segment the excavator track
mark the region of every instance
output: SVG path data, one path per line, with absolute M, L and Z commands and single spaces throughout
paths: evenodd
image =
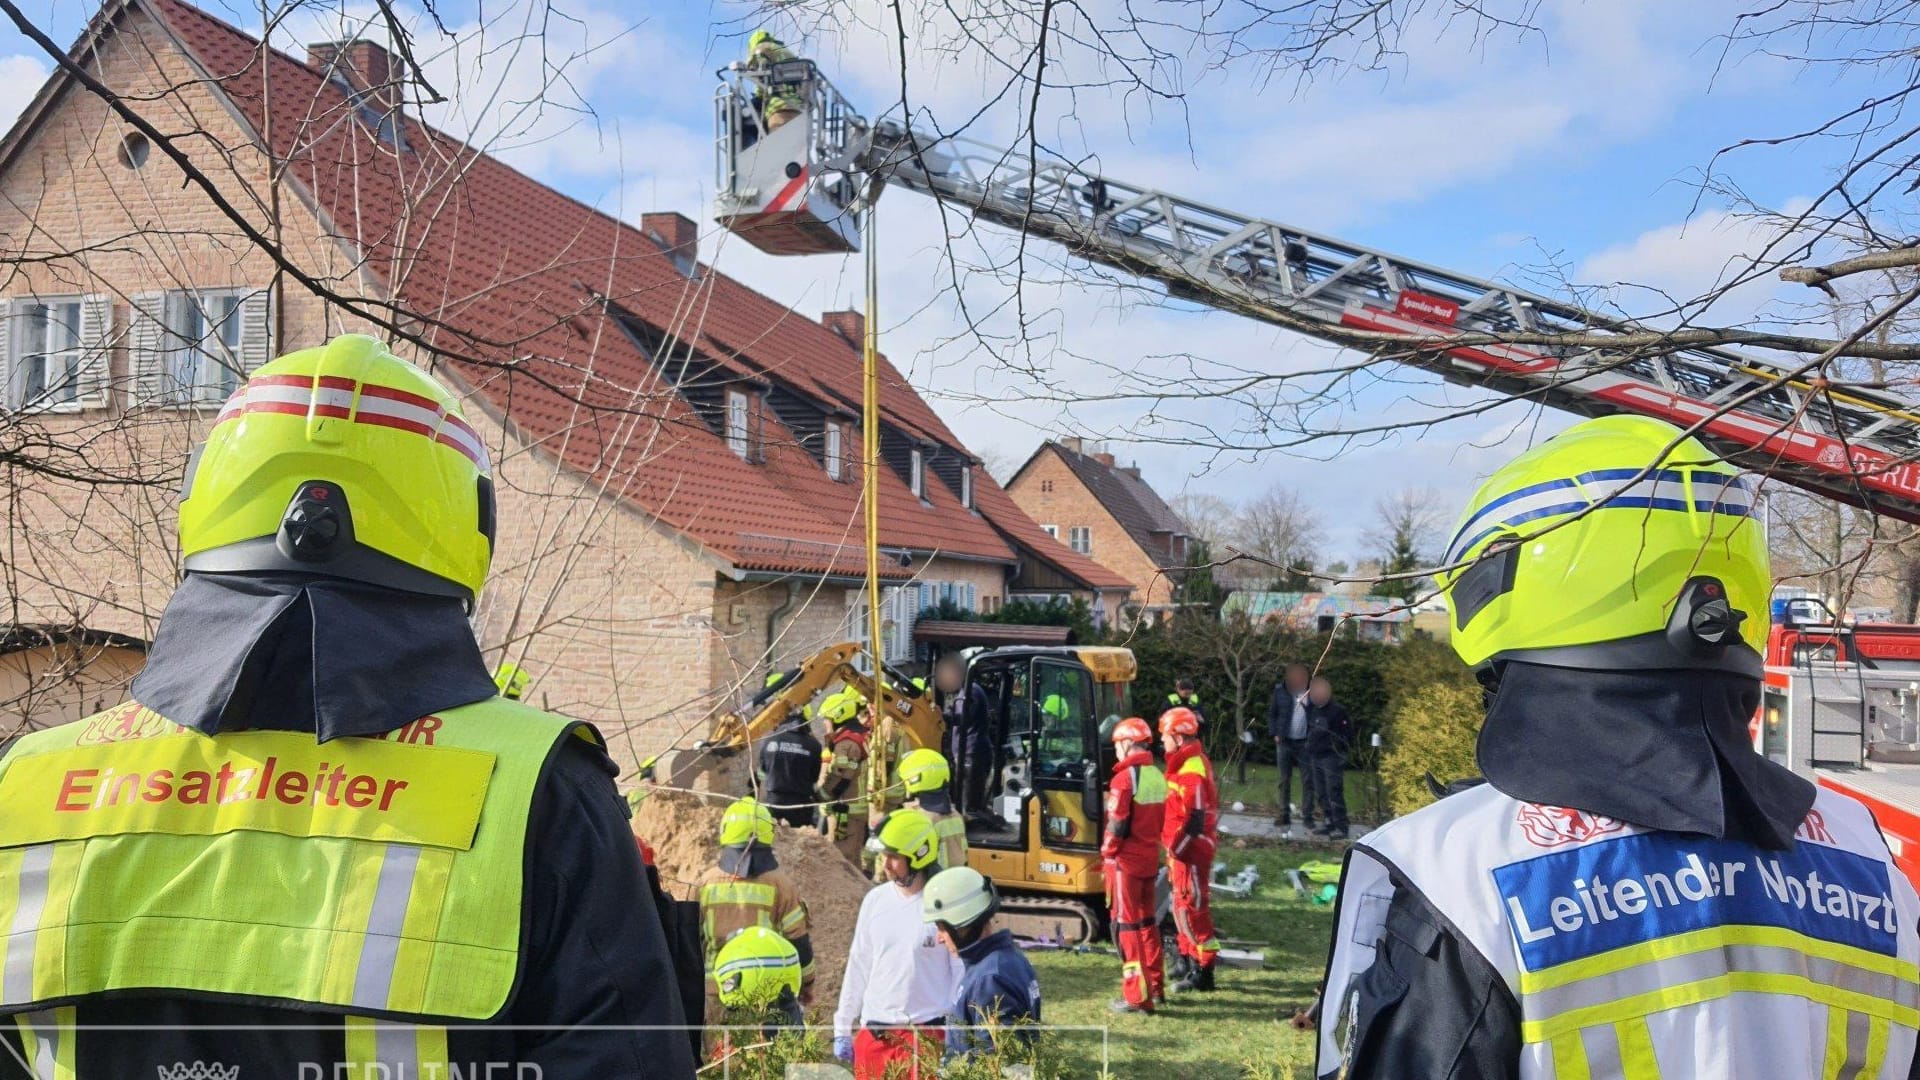
M 1065 898 L 1031 895 L 1003 895 L 997 919 L 998 925 L 1011 931 L 1018 938 L 1069 945 L 1090 944 L 1105 932 L 1105 918 L 1098 909 L 1085 902 Z

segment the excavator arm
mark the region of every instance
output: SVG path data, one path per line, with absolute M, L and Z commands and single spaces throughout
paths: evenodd
M 869 703 L 879 702 L 873 746 L 889 747 L 904 739 L 914 746 L 940 746 L 944 723 L 928 696 L 896 672 L 888 672 L 890 680 L 876 681 L 851 663 L 863 649 L 851 641 L 824 648 L 761 690 L 747 703 L 751 712 L 729 712 L 715 718 L 706 737 L 689 748 L 650 758 L 641 765 L 640 779 L 665 783 L 668 787 L 690 787 L 706 771 L 724 767 L 732 758 L 783 725 L 837 681 L 853 688 Z M 870 756 L 869 791 L 884 791 L 888 754 L 876 752 Z M 664 757 L 665 775 L 660 774 Z

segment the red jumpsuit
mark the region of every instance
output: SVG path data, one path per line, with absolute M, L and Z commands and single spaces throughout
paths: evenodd
M 1219 808 L 1217 790 L 1211 763 L 1197 738 L 1167 753 L 1169 795 L 1166 807 L 1163 840 L 1167 853 L 1174 917 L 1180 953 L 1202 968 L 1212 968 L 1220 947 L 1214 933 L 1210 910 L 1210 870 L 1216 852 Z
M 1163 952 L 1155 915 L 1155 886 L 1168 790 L 1167 780 L 1147 749 L 1141 749 L 1117 762 L 1107 798 L 1102 850 L 1115 939 L 1123 960 L 1123 996 L 1127 1003 L 1148 1010 L 1165 996 Z

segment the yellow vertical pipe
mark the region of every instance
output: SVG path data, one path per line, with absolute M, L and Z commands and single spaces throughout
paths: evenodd
M 878 264 L 874 205 L 868 202 L 862 224 L 865 265 L 865 298 L 863 360 L 863 437 L 864 455 L 863 496 L 866 532 L 866 587 L 868 598 L 869 640 L 873 671 L 876 683 L 883 681 L 883 661 L 881 599 L 879 579 L 879 537 L 878 472 L 880 464 L 879 382 L 877 337 L 878 317 Z

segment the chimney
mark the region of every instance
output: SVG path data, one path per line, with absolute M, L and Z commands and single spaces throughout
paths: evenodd
M 1078 454 L 1082 452 L 1083 440 L 1077 436 L 1066 436 L 1056 440 L 1061 447 L 1073 453 Z
M 821 320 L 823 325 L 837 334 L 857 348 L 864 348 L 865 332 L 865 321 L 864 314 L 858 311 L 847 310 L 822 313 Z
M 1115 458 L 1111 453 L 1103 452 L 1099 452 L 1092 455 L 1094 459 L 1102 465 L 1111 468 L 1115 465 Z
M 692 260 L 697 258 L 699 230 L 695 222 L 684 215 L 676 212 L 657 212 L 641 214 L 641 229 L 662 246 L 669 255 Z
M 381 45 L 364 39 L 352 39 L 347 41 L 314 43 L 308 46 L 308 64 L 327 74 L 338 73 L 354 90 L 367 93 L 377 107 L 386 110 L 397 109 L 401 103 L 400 85 L 405 75 L 403 66 Z
M 1142 480 L 1140 468 L 1136 465 L 1119 469 L 1119 471 L 1135 480 Z M 1104 455 L 1110 459 L 1112 455 Z

